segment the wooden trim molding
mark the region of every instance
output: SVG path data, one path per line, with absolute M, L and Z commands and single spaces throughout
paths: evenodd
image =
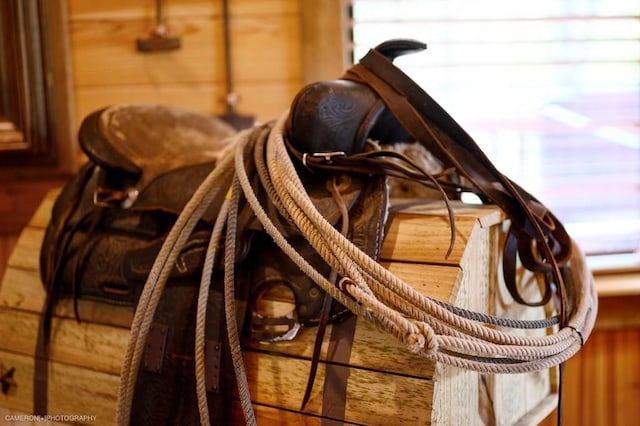
M 77 168 L 73 130 L 73 115 L 69 58 L 66 0 L 3 0 L 0 5 L 0 177 L 2 181 L 64 174 L 73 172 Z
M 302 73 L 303 83 L 308 84 L 316 81 L 339 78 L 351 63 L 349 47 L 351 45 L 350 38 L 350 27 L 349 8 L 350 2 L 346 0 L 318 0 L 311 2 L 299 0 L 301 36 L 301 47 Z

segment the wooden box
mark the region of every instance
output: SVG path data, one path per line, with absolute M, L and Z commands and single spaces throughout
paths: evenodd
M 316 332 L 315 328 L 303 329 L 295 340 L 288 342 L 247 344 L 243 352 L 258 424 L 323 424 L 332 418 L 346 423 L 386 425 L 399 424 L 471 425 L 476 424 L 536 424 L 550 413 L 557 403 L 556 369 L 534 373 L 511 375 L 486 375 L 434 363 L 414 355 L 394 339 L 363 320 L 357 319 L 351 353 L 346 365 L 332 362 L 331 326 L 327 331 L 313 391 L 304 411 L 300 409 L 311 363 L 311 355 Z M 505 293 L 499 278 L 499 244 L 502 233 L 502 215 L 496 207 L 455 205 L 456 241 L 452 254 L 445 258 L 449 243 L 449 223 L 441 202 L 395 209 L 385 240 L 381 260 L 385 267 L 425 294 L 473 310 L 526 318 L 541 317 L 544 312 L 515 305 Z M 86 424 L 114 424 L 121 362 L 128 339 L 132 310 L 88 302 L 81 303 L 81 317 L 92 321 L 75 322 L 71 302 L 57 305 L 53 322 L 48 404 L 50 414 L 60 416 L 53 420 L 71 419 L 75 416 L 94 416 Z M 11 413 L 32 413 L 33 376 L 35 345 L 44 296 L 38 269 L 39 250 L 56 192 L 47 196 L 20 237 L 9 261 L 0 289 L 0 361 L 5 369 L 16 368 L 13 375 L 16 385 L 0 396 L 0 407 Z M 325 372 L 331 376 L 337 369 L 346 372 L 346 399 L 344 404 L 330 405 L 323 402 Z M 235 406 L 238 423 L 243 423 L 237 402 Z

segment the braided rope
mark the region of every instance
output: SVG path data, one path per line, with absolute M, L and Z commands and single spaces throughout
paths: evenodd
M 205 179 L 202 186 L 198 188 L 181 213 L 162 246 L 148 277 L 137 305 L 131 328 L 131 333 L 121 370 L 116 417 L 118 424 L 129 424 L 135 384 L 139 371 L 141 358 L 152 320 L 162 292 L 171 271 L 181 250 L 199 219 L 220 190 L 227 186 L 232 173 L 232 156 L 228 155 L 228 147 L 222 151 L 220 160 L 217 166 Z M 219 188 L 211 192 L 210 188 Z
M 202 424 L 210 424 L 208 404 L 206 392 L 205 377 L 205 338 L 206 316 L 207 305 L 213 270 L 221 240 L 222 232 L 225 225 L 229 210 L 229 201 L 225 199 L 215 223 L 207 250 L 204 263 L 197 303 L 195 339 L 195 368 L 196 388 L 198 407 Z
M 133 320 L 130 340 L 123 363 L 118 401 L 117 419 L 120 424 L 128 423 L 136 380 L 143 348 L 155 310 L 170 272 L 185 242 L 209 204 L 224 191 L 232 187 L 230 198 L 224 202 L 214 227 L 207 251 L 198 297 L 196 332 L 196 387 L 202 424 L 210 423 L 204 380 L 204 335 L 207 301 L 213 267 L 221 242 L 223 230 L 226 226 L 224 290 L 225 313 L 228 335 L 241 404 L 247 424 L 255 424 L 237 326 L 234 287 L 234 260 L 238 207 L 241 194 L 265 230 L 284 253 L 311 279 L 332 297 L 356 314 L 375 324 L 405 344 L 409 350 L 437 362 L 486 373 L 521 373 L 550 368 L 565 361 L 576 353 L 591 333 L 597 309 L 597 293 L 581 252 L 575 246 L 571 271 L 575 304 L 565 327 L 554 333 L 543 336 L 528 336 L 516 335 L 495 327 L 523 329 L 551 327 L 559 322 L 556 317 L 543 320 L 512 320 L 474 312 L 435 300 L 420 293 L 369 257 L 330 224 L 317 210 L 306 192 L 287 151 L 283 137 L 286 114 L 273 124 L 240 133 L 223 151 L 216 167 L 200 186 L 179 217 L 163 245 L 146 282 Z M 292 247 L 261 205 L 252 187 L 246 168 L 246 162 L 250 157 L 253 161 L 260 182 L 271 202 L 284 217 L 296 226 L 309 243 L 336 273 L 343 277 L 337 286 L 322 275 Z
M 540 356 L 566 359 L 583 344 L 584 334 L 576 333 L 574 329 L 591 329 L 594 318 L 593 294 L 585 294 L 577 299 L 577 306 L 568 322 L 569 326 L 552 335 L 544 336 L 518 336 L 488 327 L 475 320 L 492 318 L 485 315 L 474 315 L 475 319 L 468 318 L 464 310 L 449 308 L 441 302 L 436 302 L 421 294 L 386 270 L 342 236 L 322 217 L 305 194 L 292 163 L 288 158 L 282 135 L 284 120 L 280 119 L 275 125 L 268 142 L 267 161 L 277 195 L 293 221 L 310 243 L 331 267 L 348 277 L 355 285 L 343 288 L 371 311 L 376 318 L 389 313 L 377 310 L 380 306 L 368 293 L 373 292 L 383 304 L 400 308 L 399 316 L 408 315 L 427 324 L 430 317 L 439 318 L 443 324 L 448 324 L 442 329 L 444 334 L 463 332 L 470 337 L 478 337 L 483 340 L 476 344 L 473 350 L 482 354 L 511 354 L 533 360 L 529 363 L 514 362 L 520 371 L 525 367 L 535 369 L 546 363 L 537 360 Z M 447 345 L 454 349 L 463 350 L 470 345 L 463 339 L 447 340 Z M 500 372 L 511 372 L 511 363 L 500 362 L 495 368 Z M 472 368 L 476 366 L 476 362 L 461 360 L 454 363 Z M 520 347 L 529 348 L 537 346 L 546 347 L 543 350 L 522 351 Z M 501 319 L 493 317 L 493 323 L 508 324 Z M 589 281 L 587 271 L 579 284 Z M 355 276 L 349 275 L 355 266 L 358 270 Z M 366 283 L 362 280 L 363 270 L 368 279 Z M 411 327 L 406 327 L 405 331 L 409 336 Z M 518 346 L 513 350 L 505 345 Z M 578 285 L 577 293 L 584 289 Z M 396 335 L 398 331 L 386 330 Z M 442 357 L 447 361 L 451 357 Z M 410 344 L 415 349 L 413 340 Z M 533 325 L 541 325 L 538 321 Z M 521 321 L 519 325 L 527 324 Z

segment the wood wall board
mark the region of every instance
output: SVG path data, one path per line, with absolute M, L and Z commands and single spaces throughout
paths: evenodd
M 352 64 L 353 60 L 350 56 L 351 52 L 348 48 L 351 43 L 349 36 L 350 26 L 348 14 L 348 2 L 344 0 L 314 0 L 315 7 L 309 7 L 309 2 L 304 0 L 298 0 L 300 7 L 300 18 L 301 60 L 303 73 L 302 80 L 307 84 L 322 80 L 335 79 L 341 76 L 348 66 Z
M 101 108 L 117 104 L 132 104 L 140 103 L 173 105 L 185 107 L 203 113 L 222 113 L 224 109 L 224 87 L 220 85 L 212 85 L 186 84 L 166 84 L 157 86 L 151 85 L 135 85 L 101 86 L 77 88 L 75 92 L 76 112 L 78 119 L 78 128 L 83 118 Z
M 68 0 L 69 16 L 71 20 L 92 20 L 109 19 L 124 20 L 144 18 L 151 21 L 155 19 L 156 5 L 156 0 L 138 0 L 134 2 L 127 0 L 115 0 L 86 2 L 86 0 Z M 221 2 L 213 0 L 163 0 L 163 14 L 167 17 L 200 16 L 212 16 L 221 14 Z
M 75 93 L 76 113 L 78 120 L 78 127 L 84 117 L 101 108 L 117 104 L 144 103 L 151 103 L 181 106 L 203 113 L 222 114 L 225 110 L 225 87 L 221 85 L 169 85 L 165 84 L 160 86 L 146 85 L 90 87 L 76 89 Z M 264 83 L 242 83 L 236 84 L 236 91 L 239 95 L 240 100 L 236 109 L 239 113 L 252 115 L 260 122 L 266 122 L 277 118 L 288 109 L 293 98 L 299 89 L 299 82 L 283 80 Z
M 594 332 L 583 349 L 566 364 L 564 411 L 563 416 L 565 425 L 597 426 L 605 424 L 615 426 L 635 424 L 640 417 L 640 348 L 640 329 L 631 329 L 603 332 Z
M 144 20 L 119 21 L 115 20 L 77 21 L 70 23 L 70 41 L 72 49 L 73 81 L 75 89 L 86 86 L 98 86 L 152 84 L 158 86 L 165 84 L 199 84 L 221 82 L 224 77 L 224 51 L 221 43 L 222 31 L 222 23 L 220 19 L 210 19 L 206 17 L 175 18 L 170 23 L 172 30 L 171 35 L 181 37 L 182 48 L 164 52 L 141 53 L 136 50 L 136 39 L 148 37 L 149 24 Z
M 107 18 L 112 19 L 135 19 L 141 17 L 153 19 L 155 12 L 155 0 L 138 0 L 134 2 L 127 0 L 115 0 L 87 2 L 86 0 L 68 0 L 70 18 L 74 20 L 91 20 Z M 291 13 L 296 14 L 299 9 L 298 2 L 289 0 L 230 0 L 230 12 L 231 16 L 250 15 L 256 15 L 265 16 L 277 14 Z M 163 13 L 168 17 L 214 15 L 222 15 L 221 1 L 217 0 L 164 0 Z M 306 7 L 314 9 L 314 2 L 307 2 Z
M 265 82 L 273 80 L 301 80 L 300 46 L 300 25 L 298 16 L 290 14 L 270 16 L 268 20 L 264 17 L 251 15 L 236 18 L 231 20 L 231 57 L 234 85 L 243 82 Z
M 94 425 L 115 425 L 115 410 L 119 385 L 119 375 L 114 375 L 55 362 L 49 364 L 49 390 L 48 409 L 51 414 L 71 414 L 96 416 L 95 422 L 85 422 Z M 14 393 L 8 397 L 4 396 L 0 400 L 0 405 L 5 406 L 10 397 L 11 409 L 16 412 L 33 414 L 33 381 L 34 361 L 32 357 L 9 351 L 0 350 L 0 358 L 4 364 L 16 368 L 14 378 L 17 383 Z
M 210 83 L 224 83 L 224 45 L 222 41 L 222 22 L 220 18 L 196 17 L 170 19 L 171 34 L 182 38 L 182 48 L 166 52 L 142 53 L 135 51 L 135 40 L 139 37 L 147 37 L 148 23 L 144 20 L 132 20 L 123 22 L 115 20 L 77 21 L 70 23 L 70 33 L 74 82 L 76 88 L 84 86 L 151 84 L 157 85 L 183 83 L 197 84 Z M 299 63 L 300 45 L 298 40 L 299 28 L 298 16 L 291 14 L 269 16 L 269 20 L 263 17 L 250 15 L 232 19 L 231 59 L 234 81 L 243 82 L 275 81 L 301 78 L 301 67 Z
M 640 329 L 640 295 L 632 294 L 619 297 L 599 297 L 598 316 L 594 329 L 602 331 L 607 330 L 615 330 L 636 328 Z
M 367 424 L 425 424 L 430 420 L 431 398 L 433 391 L 433 381 L 387 374 L 383 372 L 356 368 L 350 368 L 347 392 L 346 420 Z M 265 354 L 245 352 L 244 357 L 252 400 L 265 405 L 276 406 L 295 411 L 299 410 L 309 371 L 310 361 L 291 358 L 286 358 Z M 309 401 L 304 411 L 318 415 L 322 413 L 322 384 L 324 380 L 325 363 L 320 363 L 314 387 Z

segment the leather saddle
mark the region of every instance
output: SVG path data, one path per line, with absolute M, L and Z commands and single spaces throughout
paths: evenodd
M 148 275 L 168 233 L 187 202 L 216 164 L 219 156 L 237 132 L 219 119 L 177 107 L 157 105 L 116 105 L 93 112 L 83 120 L 79 134 L 80 147 L 90 160 L 64 188 L 55 203 L 41 253 L 41 273 L 48 297 L 39 336 L 38 357 L 46 360 L 50 330 L 49 323 L 54 304 L 60 299 L 91 300 L 135 308 Z M 212 227 L 222 204 L 221 199 L 212 202 L 179 255 L 157 308 L 137 382 L 131 420 L 132 424 L 162 424 L 177 416 L 186 424 L 199 423 L 195 390 L 194 335 L 198 286 Z M 325 302 L 324 292 L 278 249 L 249 210 L 244 208 L 238 215 L 241 232 L 236 254 L 239 312 L 239 324 L 245 324 L 247 338 L 269 341 L 293 339 L 300 328 L 319 324 Z M 335 180 L 341 199 L 349 213 L 349 235 L 359 242 L 360 248 L 375 258 L 381 243 L 387 195 L 384 176 L 373 178 L 340 173 Z M 208 352 L 208 365 L 219 365 L 214 371 L 207 371 L 210 416 L 213 424 L 226 424 L 234 380 L 224 325 L 222 280 L 223 266 L 217 265 L 207 307 L 207 348 L 219 348 Z M 254 185 L 266 210 L 299 253 L 328 277 L 331 269 L 270 202 L 255 173 Z M 317 208 L 329 222 L 338 225 L 342 219 L 328 184 L 330 177 L 301 168 L 300 175 Z M 269 315 L 257 309 L 264 294 L 277 289 L 292 292 L 296 308 L 284 315 Z M 38 363 L 34 400 L 36 411 L 46 411 L 46 362 Z M 333 302 L 328 313 L 328 322 L 338 321 L 349 313 L 342 305 Z M 76 307 L 76 318 L 82 319 Z
M 394 41 L 377 46 L 339 80 L 315 83 L 303 89 L 292 103 L 285 137 L 289 153 L 296 161 L 298 174 L 318 211 L 336 228 L 348 223 L 343 233 L 374 260 L 381 244 L 388 205 L 388 179 L 396 177 L 419 182 L 445 199 L 455 198 L 463 191 L 471 191 L 503 208 L 513 223 L 504 247 L 504 274 L 511 293 L 521 303 L 542 304 L 558 293 L 565 310 L 565 294 L 558 266 L 567 261 L 570 241 L 560 223 L 541 203 L 498 171 L 463 130 L 439 105 L 391 63 L 396 56 L 426 48 L 416 41 Z M 87 299 L 135 307 L 150 269 L 178 215 L 228 147 L 236 132 L 218 119 L 178 108 L 158 105 L 118 105 L 91 113 L 82 123 L 78 140 L 89 161 L 65 187 L 54 206 L 41 253 L 41 271 L 48 298 L 40 328 L 36 372 L 34 399 L 37 414 L 46 411 L 46 365 L 52 308 L 59 298 Z M 211 203 L 178 257 L 155 315 L 144 357 L 144 367 L 138 375 L 131 419 L 132 424 L 163 424 L 178 416 L 184 424 L 198 423 L 193 362 L 195 302 L 204 254 L 223 201 L 222 196 Z M 297 328 L 343 319 L 349 312 L 337 303 L 327 304 L 324 292 L 279 250 L 246 205 L 238 213 L 239 242 L 235 255 L 237 318 L 250 338 L 274 341 L 295 338 Z M 214 279 L 207 308 L 207 340 L 208 356 L 214 357 L 206 372 L 211 420 L 217 424 L 227 424 L 229 399 L 233 397 L 234 378 L 224 326 L 222 279 Z M 272 202 L 259 174 L 248 161 L 251 181 L 262 205 L 292 246 L 326 277 L 333 276 L 330 268 Z M 515 257 L 528 268 L 546 277 L 547 291 L 542 301 L 523 301 L 515 285 Z M 289 289 L 294 295 L 295 309 L 285 316 L 267 317 L 255 309 L 267 289 L 279 286 Z M 437 173 L 428 173 L 413 159 L 393 149 L 392 143 L 414 141 L 437 158 Z M 246 132 L 259 133 L 269 127 L 269 123 Z M 212 273 L 219 278 L 224 268 L 218 264 Z

